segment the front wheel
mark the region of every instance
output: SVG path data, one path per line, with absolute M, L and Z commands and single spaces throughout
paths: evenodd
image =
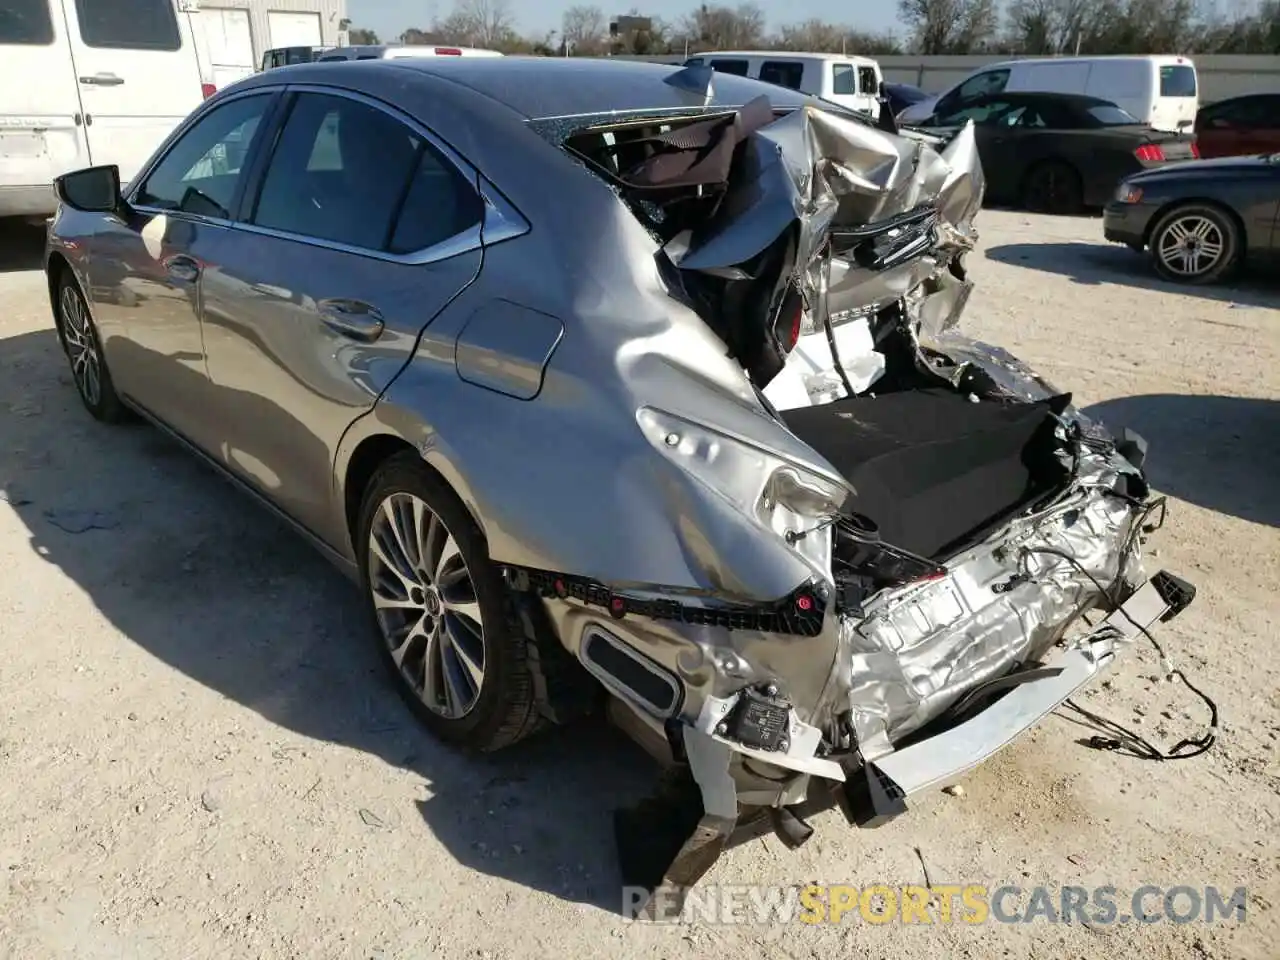
M 534 730 L 539 719 L 524 637 L 514 626 L 505 583 L 490 559 L 484 537 L 456 495 L 411 453 L 391 458 L 377 473 L 363 500 L 358 533 L 362 582 L 380 653 L 400 693 L 424 724 L 443 740 L 486 752 L 513 744 Z
M 75 385 L 85 407 L 98 420 L 108 423 L 116 423 L 127 419 L 127 412 L 117 394 L 103 355 L 100 338 L 79 285 L 69 271 L 64 269 L 58 281 L 57 318 L 58 334 L 69 363 Z
M 1162 278 L 1175 282 L 1197 284 L 1210 284 L 1226 278 L 1238 264 L 1242 251 L 1240 230 L 1234 220 L 1218 207 L 1201 204 L 1188 204 L 1169 211 L 1157 223 L 1150 235 L 1149 246 L 1153 267 Z

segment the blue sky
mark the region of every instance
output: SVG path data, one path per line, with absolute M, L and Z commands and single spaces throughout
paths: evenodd
M 871 32 L 897 28 L 897 0 L 800 0 L 770 1 L 761 4 L 769 14 L 769 27 L 775 28 L 784 22 L 794 22 L 816 17 L 833 22 L 844 23 Z M 450 12 L 452 0 L 347 0 L 347 14 L 353 25 L 375 30 L 383 41 L 391 41 L 409 26 L 429 26 L 434 11 L 442 18 Z M 581 0 L 509 0 L 520 32 L 539 33 L 559 28 L 563 11 Z M 623 14 L 634 5 L 643 13 L 674 21 L 695 7 L 697 0 L 623 0 L 619 3 L 598 2 L 607 15 Z

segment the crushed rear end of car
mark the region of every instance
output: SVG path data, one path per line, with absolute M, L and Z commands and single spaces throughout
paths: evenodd
M 968 339 L 954 329 L 974 286 L 964 266 L 985 186 L 970 124 L 946 140 L 867 122 L 814 104 L 779 116 L 762 100 L 720 114 L 614 120 L 565 132 L 564 148 L 608 182 L 658 240 L 672 297 L 696 311 L 746 371 L 763 414 L 779 422 L 814 454 L 804 462 L 725 423 L 697 422 L 645 404 L 636 419 L 657 455 L 698 476 L 710 490 L 752 514 L 760 540 L 742 543 L 742 564 L 761 563 L 782 545 L 809 571 L 790 593 L 761 604 L 641 588 L 546 571 L 507 568 L 515 593 L 541 600 L 560 637 L 583 637 L 577 657 L 610 693 L 613 718 L 671 769 L 653 798 L 617 816 L 617 835 L 625 882 L 651 890 L 648 915 L 669 914 L 725 848 L 770 830 L 793 848 L 809 839 L 811 812 L 838 804 L 853 826 L 872 828 L 902 813 L 911 796 L 947 784 L 1026 731 L 1112 663 L 1121 649 L 1189 604 L 1195 589 L 1167 571 L 1146 576 L 1141 545 L 1164 520 L 1164 501 L 1151 495 L 1143 470 L 1146 444 L 1134 434 L 1112 435 L 1074 410 L 1071 400 L 1001 349 Z M 709 69 L 685 68 L 667 81 L 694 89 L 711 82 Z

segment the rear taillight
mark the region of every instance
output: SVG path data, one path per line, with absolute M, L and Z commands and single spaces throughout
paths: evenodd
M 1145 162 L 1164 162 L 1165 156 L 1160 146 L 1155 144 L 1145 144 L 1135 149 L 1135 155 L 1138 160 Z
M 202 95 L 203 99 L 207 99 L 215 93 L 217 89 L 215 85 L 211 83 L 202 83 L 201 85 Z
M 1194 141 L 1189 144 L 1191 154 L 1193 158 L 1199 159 L 1201 156 L 1197 143 Z
M 435 54 L 439 56 L 461 56 L 462 52 L 461 49 L 454 47 L 436 47 L 434 50 Z

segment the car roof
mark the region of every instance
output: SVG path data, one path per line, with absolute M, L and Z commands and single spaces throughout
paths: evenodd
M 504 57 L 449 57 L 368 61 L 353 65 L 365 69 L 415 72 L 436 76 L 473 90 L 530 119 L 672 109 L 739 106 L 765 94 L 776 108 L 795 108 L 812 101 L 813 97 L 772 84 L 722 73 L 713 73 L 711 98 L 664 81 L 687 68 L 677 65 L 590 58 Z M 311 64 L 312 70 L 330 65 Z

